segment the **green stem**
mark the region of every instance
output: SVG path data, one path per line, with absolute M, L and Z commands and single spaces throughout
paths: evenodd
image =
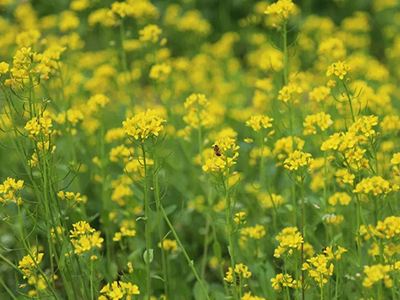
M 125 34 L 124 21 L 122 18 L 120 21 L 120 27 L 119 25 L 120 31 L 121 49 L 121 56 L 123 71 L 126 73 L 128 70 L 127 66 L 127 62 L 126 53 L 124 47 Z
M 2 278 L 0 276 L 0 283 L 10 296 L 13 300 L 18 300 L 14 295 L 12 292 L 4 282 Z
M 93 280 L 93 261 L 91 257 L 90 258 L 90 286 L 91 300 L 95 299 L 94 298 Z
M 360 231 L 361 215 L 362 213 L 361 208 L 361 204 L 359 199 L 356 199 L 357 211 L 357 244 L 359 260 L 360 269 L 362 269 L 363 264 L 361 242 L 361 235 Z
M 169 227 L 171 231 L 183 253 L 189 265 L 204 294 L 207 300 L 210 300 L 210 298 L 194 266 L 194 262 L 191 260 L 181 242 L 181 241 L 167 215 L 161 203 L 160 208 L 165 220 Z
M 340 268 L 340 264 L 338 260 L 336 266 L 337 271 L 336 276 L 335 294 L 335 299 L 338 299 L 338 291 L 339 283 L 340 275 L 339 277 L 340 271 L 339 273 Z
M 100 127 L 100 138 L 99 136 L 100 143 L 100 163 L 101 185 L 101 194 L 103 206 L 104 228 L 103 226 L 106 236 L 106 251 L 107 269 L 109 274 L 111 271 L 111 264 L 112 248 L 111 241 L 112 243 L 111 223 L 109 218 L 110 204 L 109 198 L 107 194 L 106 179 L 107 179 L 106 170 L 106 165 L 105 142 L 105 129 L 102 121 L 102 125 Z
M 148 195 L 147 171 L 146 152 L 144 143 L 144 139 L 141 143 L 142 153 L 143 157 L 144 175 L 144 193 L 145 215 L 145 227 L 146 249 L 146 253 L 147 257 L 146 262 L 147 284 L 147 299 L 150 299 L 151 295 L 151 291 L 150 270 L 150 254 L 151 242 L 150 237 L 151 239 L 150 232 L 149 215 L 150 209 Z
M 210 226 L 210 221 L 208 217 L 208 215 L 206 215 L 206 223 L 204 240 L 203 251 L 203 256 L 201 272 L 201 279 L 204 280 L 205 278 L 205 273 L 207 262 L 208 244 L 208 237 Z
M 228 236 L 229 250 L 228 248 L 231 262 L 233 282 L 233 295 L 235 300 L 238 299 L 238 291 L 236 278 L 235 267 L 234 235 L 232 218 L 231 205 L 229 186 L 229 172 L 228 161 L 226 157 L 226 177 L 224 183 L 226 204 L 225 208 L 226 228 Z
M 348 90 L 346 85 L 342 79 L 341 81 L 345 89 L 349 104 L 351 112 L 351 114 L 353 122 L 355 122 L 355 117 L 352 104 L 352 100 L 350 96 L 350 94 Z
M 304 256 L 304 241 L 305 237 L 304 230 L 304 218 L 305 212 L 304 193 L 304 178 L 302 178 L 301 185 L 301 210 L 301 234 L 303 238 L 303 242 L 301 244 L 301 270 L 302 280 L 301 278 L 302 284 L 302 299 L 304 300 L 305 298 L 304 276 L 304 271 L 302 267 L 303 266 Z
M 156 202 L 157 215 L 158 229 L 161 246 L 162 265 L 164 280 L 164 291 L 167 299 L 169 299 L 168 288 L 169 279 L 168 277 L 166 261 L 166 257 L 164 247 L 164 241 L 162 231 L 162 218 L 160 210 L 161 203 L 159 186 L 158 173 L 159 172 L 158 167 L 158 159 L 155 147 L 155 143 L 153 139 L 153 143 L 154 151 L 153 153 L 154 167 L 153 181 L 154 187 L 154 194 Z
M 284 56 L 283 60 L 284 66 L 283 70 L 284 74 L 284 85 L 287 85 L 288 83 L 288 59 L 287 34 L 287 21 L 284 21 L 283 26 L 283 40 L 284 38 L 283 47 L 283 56 Z

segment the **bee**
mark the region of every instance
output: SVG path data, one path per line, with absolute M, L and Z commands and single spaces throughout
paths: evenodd
M 214 147 L 214 154 L 217 156 L 221 156 L 220 149 L 218 146 L 218 145 L 215 144 Z

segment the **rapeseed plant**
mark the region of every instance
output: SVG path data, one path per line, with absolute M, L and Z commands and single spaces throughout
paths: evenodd
M 400 201 L 399 96 L 400 59 L 399 2 L 394 0 L 348 1 L 334 0 L 322 7 L 314 1 L 281 0 L 248 2 L 232 1 L 163 1 L 136 0 L 102 1 L 78 0 L 45 2 L 39 1 L 0 0 L 0 195 L 0 258 L 1 262 L 0 291 L 1 299 L 152 299 L 225 299 L 248 300 L 287 299 L 398 299 L 400 295 Z

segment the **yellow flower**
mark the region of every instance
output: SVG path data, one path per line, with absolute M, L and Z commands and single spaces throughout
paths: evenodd
M 135 295 L 139 295 L 140 293 L 138 286 L 131 283 L 126 283 L 122 281 L 115 281 L 110 285 L 108 282 L 99 292 L 104 295 L 100 295 L 99 299 L 106 300 L 108 299 L 113 300 L 117 300 L 122 298 L 127 295 L 127 299 L 131 297 L 129 296 Z
M 290 11 L 293 9 L 294 5 L 292 1 L 293 0 L 278 0 L 277 2 L 269 5 L 264 13 L 269 15 L 276 16 L 283 19 L 288 19 Z
M 320 131 L 324 131 L 333 124 L 333 122 L 330 115 L 323 112 L 322 112 L 315 114 L 306 116 L 305 120 L 303 123 L 304 129 L 303 134 L 306 135 L 316 134 L 317 133 L 315 125 L 319 125 L 317 126 L 322 130 Z
M 156 25 L 147 25 L 146 27 L 139 31 L 139 39 L 141 42 L 145 42 L 149 41 L 153 43 L 157 43 L 159 36 L 162 32 L 162 30 Z
M 65 32 L 67 31 L 76 29 L 79 25 L 79 18 L 74 11 L 65 11 L 61 13 L 61 18 L 59 26 L 61 32 Z
M 128 236 L 132 237 L 136 235 L 136 231 L 132 229 L 125 228 L 123 225 L 120 229 L 120 232 L 116 232 L 113 238 L 113 241 L 120 241 L 122 237 Z
M 274 290 L 279 291 L 283 288 L 281 287 L 287 287 L 294 288 L 297 286 L 297 282 L 295 279 L 294 281 L 292 277 L 290 274 L 286 274 L 280 273 L 281 274 L 277 274 L 275 278 L 271 278 L 272 288 L 273 286 Z
M 17 202 L 18 205 L 22 203 L 22 199 L 19 196 L 19 191 L 21 191 L 24 187 L 24 181 L 22 180 L 17 180 L 13 178 L 7 177 L 7 179 L 1 184 L 0 185 L 0 202 L 4 203 L 8 201 Z
M 291 102 L 292 102 L 299 97 L 299 96 L 303 91 L 303 89 L 301 87 L 294 84 L 290 84 L 285 86 L 279 91 L 278 99 L 284 102 L 284 103 Z
M 246 293 L 242 296 L 241 300 L 265 300 L 265 298 L 260 297 L 256 296 L 252 296 L 251 293 L 252 292 L 248 292 Z
M 19 261 L 18 267 L 24 274 L 24 278 L 30 277 L 30 276 L 34 271 L 37 267 L 37 265 L 41 262 L 44 255 L 44 253 L 40 253 L 34 252 L 31 254 L 29 254 L 23 257 L 21 261 Z
M 245 219 L 246 217 L 246 213 L 244 212 L 239 212 L 235 214 L 235 218 L 234 219 L 235 223 L 240 224 L 244 224 L 246 223 Z
M 167 122 L 157 115 L 156 111 L 148 109 L 147 111 L 138 114 L 131 118 L 127 118 L 123 123 L 123 127 L 126 134 L 133 137 L 138 140 L 138 139 L 143 140 L 147 139 L 150 135 L 157 136 L 164 129 L 162 123 Z
M 266 129 L 272 127 L 272 124 L 273 118 L 269 118 L 268 116 L 262 115 L 254 115 L 246 122 L 246 126 L 248 126 L 252 127 L 253 130 L 257 132 L 261 130 L 262 128 Z
M 265 227 L 262 225 L 257 224 L 253 227 L 247 227 L 242 229 L 241 234 L 243 236 L 248 236 L 251 238 L 256 239 L 260 239 L 264 237 L 266 233 Z
M 246 278 L 250 278 L 252 274 L 248 269 L 249 268 L 241 263 L 235 265 L 235 271 L 234 269 L 237 278 L 246 279 Z M 227 282 L 232 284 L 233 282 L 233 276 L 232 271 L 233 271 L 231 267 L 229 267 L 225 277 L 224 280 Z
M 314 101 L 320 103 L 318 102 L 324 101 L 327 99 L 330 94 L 331 90 L 329 87 L 321 86 L 314 88 L 311 92 L 310 90 L 309 97 L 310 101 Z
M 324 221 L 328 224 L 332 224 L 337 227 L 338 226 L 344 221 L 344 217 L 343 215 L 327 214 L 329 215 L 324 215 L 322 219 Z
M 338 61 L 338 62 L 331 64 L 328 68 L 326 74 L 326 76 L 336 75 L 341 81 L 350 69 L 346 62 L 344 62 Z
M 329 204 L 333 206 L 337 205 L 338 201 L 341 205 L 348 205 L 351 201 L 351 196 L 344 192 L 337 192 L 328 199 Z
M 235 139 L 227 137 L 228 138 L 223 138 L 215 142 L 214 147 L 214 155 L 210 158 L 206 159 L 205 163 L 202 167 L 203 171 L 208 172 L 225 172 L 227 168 L 228 168 L 236 164 L 236 160 L 240 154 L 237 152 L 239 148 L 236 144 Z
M 311 258 L 307 260 L 307 263 L 303 263 L 302 268 L 302 270 L 307 270 L 309 274 L 318 284 L 321 288 L 328 282 L 328 278 L 333 275 L 334 264 L 330 263 L 329 259 L 326 255 L 322 254 L 317 254 L 316 256 Z
M 288 227 L 286 228 L 285 228 L 277 235 L 276 240 L 280 243 L 278 247 L 278 248 L 275 249 L 274 253 L 274 257 L 278 258 L 282 256 L 285 252 L 292 253 L 292 249 L 300 250 L 302 244 L 304 243 L 303 238 L 299 232 L 297 227 Z
M 171 66 L 170 66 L 166 64 L 156 64 L 151 67 L 149 75 L 150 78 L 156 80 L 160 82 L 165 82 L 168 78 L 172 70 Z
M 309 167 L 309 170 L 311 170 L 314 161 L 311 154 L 310 153 L 306 153 L 298 150 L 296 150 L 292 153 L 290 153 L 288 158 L 284 161 L 284 165 L 285 169 L 292 171 L 293 170 L 297 170 L 300 168 L 307 166 Z
M 392 165 L 396 165 L 400 164 L 400 153 L 395 153 L 393 156 L 393 157 L 390 162 Z
M 0 62 L 0 75 L 5 74 L 8 72 L 9 68 L 9 64 L 8 64 L 5 62 Z
M 160 242 L 159 241 L 158 246 L 160 249 L 163 245 L 163 249 L 166 251 L 171 251 L 173 253 L 177 252 L 178 248 L 177 242 L 175 240 L 165 239 L 164 239 L 162 243 Z
M 390 270 L 390 266 L 388 265 L 376 264 L 378 265 L 366 266 L 364 268 L 364 272 L 366 275 L 362 283 L 364 287 L 369 289 L 370 288 L 377 282 L 383 279 L 385 284 L 385 286 L 390 288 L 392 285 L 392 281 L 388 273 Z
M 70 230 L 70 236 L 71 242 L 75 248 L 74 253 L 81 255 L 84 252 L 88 251 L 94 247 L 100 248 L 102 243 L 104 239 L 100 237 L 100 231 L 95 231 L 95 229 L 91 228 L 87 222 L 83 221 L 79 221 L 73 225 L 73 230 Z
M 372 192 L 374 196 L 385 194 L 389 193 L 392 190 L 388 181 L 379 176 L 374 176 L 369 178 L 365 178 L 355 186 L 357 187 L 352 191 L 355 193 L 359 193 L 368 194 Z

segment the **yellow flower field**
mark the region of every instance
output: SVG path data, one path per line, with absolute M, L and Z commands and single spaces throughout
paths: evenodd
M 269 1 L 145 0 L 108 1 L 104 0 L 0 0 L 0 299 L 114 300 L 125 299 L 167 300 L 374 299 L 400 299 L 400 0 Z

